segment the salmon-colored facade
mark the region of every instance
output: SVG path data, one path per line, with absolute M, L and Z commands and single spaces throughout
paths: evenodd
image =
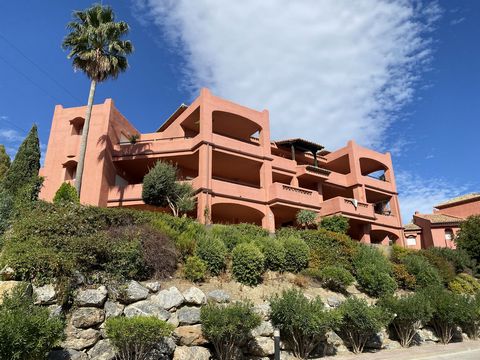
M 417 249 L 433 247 L 442 247 L 455 248 L 455 244 L 454 240 L 460 228 L 461 223 L 468 217 L 474 215 L 480 215 L 480 193 L 471 193 L 455 198 L 449 200 L 435 206 L 432 214 L 422 214 L 415 212 L 411 223 L 405 225 L 405 238 L 407 247 Z
M 82 184 L 81 203 L 113 207 L 117 206 L 146 207 L 141 198 L 143 177 L 158 159 L 178 164 L 179 180 L 190 181 L 196 191 L 197 203 L 196 216 L 201 223 L 231 223 L 248 222 L 260 225 L 272 232 L 279 227 L 294 224 L 296 213 L 301 209 L 314 210 L 320 217 L 339 214 L 350 219 L 350 236 L 363 242 L 388 244 L 394 242 L 403 245 L 403 233 L 392 161 L 389 153 L 382 154 L 360 146 L 350 140 L 345 147 L 330 153 L 320 145 L 301 139 L 274 141 L 270 139 L 269 114 L 267 110 L 257 111 L 214 96 L 206 89 L 202 89 L 198 98 L 190 106 L 182 105 L 156 132 L 140 134 L 115 107 L 111 99 L 94 106 L 87 145 L 85 167 Z M 66 181 L 74 182 L 80 142 L 86 107 L 65 108 L 59 105 L 55 108 L 44 166 L 40 174 L 46 178 L 40 197 L 50 202 L 61 184 Z

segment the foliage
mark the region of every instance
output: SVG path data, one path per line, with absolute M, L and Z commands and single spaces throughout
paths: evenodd
M 11 163 L 9 155 L 7 154 L 5 150 L 5 146 L 0 144 L 0 181 L 2 180 L 10 166 L 10 162 Z
M 480 291 L 480 282 L 475 278 L 470 275 L 465 273 L 461 273 L 456 276 L 453 280 L 448 283 L 448 287 L 451 291 L 455 293 L 460 294 L 474 295 Z
M 398 264 L 394 263 L 393 266 L 393 275 L 397 283 L 400 288 L 405 289 L 414 290 L 416 286 L 416 279 L 414 275 L 410 274 L 407 270 L 406 266 L 403 264 Z
M 417 251 L 411 249 L 394 244 L 392 247 L 391 260 L 394 263 L 400 264 L 403 263 L 404 259 L 407 255 L 415 254 L 416 252 Z
M 341 318 L 341 320 L 336 330 L 345 342 L 351 347 L 353 352 L 357 354 L 362 352 L 368 340 L 390 322 L 391 316 L 383 307 L 373 305 L 369 306 L 365 300 L 353 297 L 349 297 L 338 308 Z
M 321 282 L 323 286 L 333 291 L 340 292 L 345 292 L 347 287 L 353 284 L 355 280 L 349 271 L 339 266 L 328 266 L 319 270 L 315 277 Z
M 21 285 L 14 288 L 12 293 L 3 296 L 3 301 L 0 305 L 0 359 L 23 360 L 33 360 L 46 359 L 48 352 L 62 340 L 64 325 L 63 321 L 58 317 L 51 317 L 49 309 L 40 307 L 34 305 L 34 300 L 31 295 L 26 286 Z
M 285 250 L 285 263 L 284 270 L 287 271 L 296 273 L 304 269 L 308 266 L 309 254 L 309 247 L 302 239 L 294 237 L 289 237 L 283 240 L 283 246 Z
M 276 271 L 283 272 L 285 268 L 286 250 L 284 246 L 283 242 L 275 238 L 267 237 L 256 243 L 260 248 L 265 258 L 265 268 L 272 271 Z
M 476 292 L 475 296 L 466 296 L 459 298 L 459 302 L 457 306 L 462 309 L 461 316 L 459 324 L 463 332 L 467 334 L 469 338 L 475 340 L 480 337 L 480 292 Z
M 250 303 L 237 302 L 224 306 L 210 303 L 201 308 L 201 313 L 202 333 L 213 345 L 218 359 L 223 360 L 228 360 L 233 359 L 238 348 L 249 338 L 251 330 L 260 325 L 261 321 L 260 316 L 254 313 Z
M 322 218 L 320 223 L 320 227 L 323 229 L 334 232 L 343 234 L 347 234 L 347 233 L 349 229 L 349 222 L 347 218 L 340 215 L 333 215 L 335 216 L 330 216 Z
M 463 221 L 460 226 L 460 230 L 455 240 L 457 244 L 458 249 L 463 250 L 473 259 L 478 263 L 480 263 L 480 215 L 469 216 L 465 221 Z
M 73 186 L 68 183 L 65 182 L 60 186 L 55 195 L 53 199 L 53 203 L 68 202 L 79 203 L 79 198 L 76 190 Z
M 260 241 L 264 239 L 268 236 L 268 232 L 261 227 L 252 224 L 242 223 L 243 224 L 229 225 L 214 225 L 211 230 L 212 234 L 220 238 L 225 244 L 229 252 L 231 252 L 235 246 L 241 243 L 247 243 L 255 241 Z
M 243 284 L 251 286 L 256 285 L 260 282 L 262 274 L 264 270 L 264 257 L 263 255 L 257 246 L 251 243 L 241 243 L 234 248 L 232 254 L 232 273 L 236 280 Z
M 454 249 L 443 247 L 433 247 L 422 251 L 426 253 L 432 253 L 442 257 L 446 260 L 453 264 L 457 273 L 465 272 L 468 273 L 476 273 L 476 267 L 475 260 L 473 260 L 465 250 L 461 249 Z
M 413 340 L 415 335 L 422 325 L 426 323 L 431 319 L 432 313 L 432 309 L 427 298 L 425 298 L 423 294 L 416 293 L 410 295 L 399 297 L 389 296 L 380 300 L 379 305 L 386 309 L 392 316 L 391 324 L 399 340 L 402 347 L 409 347 Z
M 117 356 L 119 360 L 145 360 L 157 343 L 172 333 L 173 326 L 153 316 L 136 316 L 131 318 L 123 317 L 115 317 L 107 319 L 105 326 L 106 333 L 110 341 L 117 351 Z
M 283 292 L 281 296 L 275 296 L 270 300 L 271 306 L 271 313 L 270 315 L 273 325 L 281 330 L 281 335 L 284 341 L 290 344 L 295 356 L 303 359 L 307 359 L 312 351 L 317 347 L 324 338 L 326 333 L 337 325 L 340 319 L 337 311 L 333 310 L 327 312 L 320 297 L 310 300 L 306 298 L 300 290 L 291 289 Z
M 389 261 L 379 250 L 374 247 L 365 245 L 360 245 L 353 259 L 354 268 L 356 272 L 365 267 L 373 265 L 377 270 L 379 272 L 390 274 L 392 273 L 392 265 Z
M 211 275 L 216 276 L 225 270 L 226 264 L 227 249 L 222 241 L 218 238 L 214 236 L 208 235 L 200 239 L 198 242 L 196 250 L 196 254 L 199 258 L 205 262 L 208 270 Z
M 443 257 L 433 252 L 426 250 L 421 251 L 421 255 L 426 258 L 429 263 L 437 270 L 439 274 L 442 279 L 444 284 L 447 284 L 455 278 L 456 273 L 454 265 Z
M 422 289 L 431 286 L 438 286 L 442 284 L 442 279 L 438 272 L 423 256 L 416 254 L 412 254 L 404 257 L 404 263 L 408 272 L 416 278 L 416 288 Z
M 5 190 L 0 187 L 0 235 L 4 233 L 8 227 L 10 223 L 11 218 L 14 211 L 14 197 L 9 192 Z
M 195 204 L 193 199 L 194 191 L 190 184 L 177 182 L 177 167 L 167 162 L 158 161 L 152 169 L 144 176 L 143 183 L 142 197 L 145 203 L 150 205 L 162 207 L 170 207 L 174 216 L 178 217 L 181 213 L 185 213 L 192 210 Z
M 203 260 L 196 256 L 191 256 L 186 259 L 184 268 L 184 272 L 185 278 L 193 282 L 200 282 L 204 280 L 206 275 L 207 269 L 207 264 Z
M 297 212 L 296 217 L 296 222 L 300 225 L 306 229 L 309 228 L 316 226 L 316 222 L 317 214 L 315 211 L 303 209 Z

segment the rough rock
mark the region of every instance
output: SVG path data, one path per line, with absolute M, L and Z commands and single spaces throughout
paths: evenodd
M 420 343 L 427 342 L 438 342 L 439 338 L 435 335 L 434 330 L 429 327 L 425 327 L 417 331 L 417 335 L 415 340 Z
M 91 359 L 100 360 L 114 360 L 116 355 L 116 353 L 114 347 L 109 343 L 111 342 L 107 339 L 103 340 L 101 340 L 98 342 L 87 352 Z
M 269 320 L 271 308 L 269 303 L 268 302 L 264 302 L 266 303 L 256 305 L 253 307 L 253 311 L 257 314 L 261 316 L 263 320 Z
M 196 287 L 191 287 L 183 293 L 183 295 L 187 304 L 197 305 L 201 305 L 206 303 L 207 299 L 205 294 L 199 289 Z
M 197 346 L 178 346 L 175 350 L 173 360 L 194 360 L 192 359 L 199 360 L 209 360 L 211 356 L 209 350 L 203 347 Z
M 120 301 L 125 304 L 130 304 L 142 300 L 146 299 L 149 293 L 148 289 L 137 282 L 137 281 L 132 280 L 127 283 L 125 288 L 120 291 L 119 298 Z
M 156 281 L 152 281 L 144 283 L 144 286 L 151 292 L 155 293 L 159 291 L 161 287 L 161 286 L 160 282 Z
M 61 316 L 63 312 L 62 306 L 58 305 L 49 305 L 48 308 L 50 312 L 50 316 L 53 317 Z
M 177 314 L 178 320 L 180 325 L 191 325 L 196 324 L 200 322 L 200 308 L 196 307 L 191 307 L 185 306 L 178 310 L 176 314 Z
M 102 307 L 106 301 L 108 292 L 105 286 L 101 286 L 96 289 L 90 289 L 80 290 L 77 294 L 75 301 L 78 306 L 87 306 Z
M 176 345 L 172 337 L 168 337 L 163 339 L 163 340 L 156 344 L 150 353 L 147 357 L 146 360 L 170 360 L 172 355 L 175 351 Z
M 151 300 L 152 301 L 158 304 L 166 310 L 169 310 L 173 308 L 177 308 L 184 303 L 184 298 L 180 291 L 175 287 L 171 287 L 167 290 L 163 290 L 159 292 L 155 295 L 152 295 Z
M 42 305 L 50 305 L 55 303 L 56 301 L 56 297 L 57 295 L 54 287 L 52 284 L 48 284 L 40 287 L 33 287 L 33 291 L 35 295 L 35 304 Z
M 105 315 L 104 310 L 93 307 L 85 307 L 83 308 L 79 308 L 73 311 L 71 320 L 73 325 L 77 328 L 86 328 L 93 327 L 101 323 L 105 320 Z
M 19 281 L 0 281 L 0 305 L 2 302 L 2 300 L 4 296 L 11 293 L 15 287 L 26 283 Z M 28 286 L 28 290 L 31 294 L 32 289 L 31 286 L 27 285 Z
M 369 339 L 365 345 L 365 348 L 370 349 L 382 349 L 383 347 L 383 343 L 386 338 L 388 338 L 388 336 L 385 331 L 382 331 L 375 334 Z
M 84 330 L 80 329 L 77 329 L 72 326 L 67 326 L 66 333 L 66 340 L 62 344 L 63 347 L 68 349 L 81 350 L 92 346 L 99 341 L 101 335 L 99 331 L 94 329 L 88 329 Z
M 247 346 L 249 354 L 250 354 L 263 357 L 264 356 L 269 356 L 274 354 L 274 340 L 270 338 L 264 337 L 255 337 L 249 341 Z
M 89 358 L 87 354 L 83 352 L 74 350 L 72 349 L 63 349 L 61 350 L 55 350 L 50 352 L 48 356 L 48 360 L 89 360 Z
M 159 303 L 149 300 L 145 300 L 126 306 L 124 310 L 125 317 L 142 316 L 154 316 L 160 319 L 165 321 L 170 318 L 171 314 L 162 307 Z
M 207 294 L 207 299 L 219 303 L 226 303 L 230 301 L 230 295 L 224 291 L 222 290 L 216 290 L 212 291 Z
M 121 304 L 107 300 L 104 306 L 105 316 L 107 319 L 111 317 L 116 317 L 122 315 L 124 310 L 125 306 Z
M 326 340 L 324 343 L 324 354 L 330 356 L 338 354 L 347 353 L 349 352 L 348 348 L 346 347 L 343 341 L 338 334 L 333 331 L 330 331 L 326 333 Z
M 398 349 L 402 348 L 402 347 L 398 341 L 395 341 L 388 338 L 385 338 L 383 342 L 383 349 L 392 350 Z
M 173 334 L 177 344 L 180 345 L 193 346 L 207 344 L 207 340 L 203 337 L 202 332 L 201 325 L 189 325 L 187 326 L 182 326 L 175 329 Z
M 15 276 L 15 272 L 14 269 L 8 266 L 4 266 L 0 272 L 0 280 L 5 281 L 7 281 L 14 280 Z
M 326 301 L 329 307 L 336 308 L 340 306 L 343 301 L 341 298 L 333 296 L 327 298 L 327 301 Z
M 268 321 L 262 321 L 260 325 L 252 330 L 252 332 L 251 332 L 253 337 L 263 336 L 268 337 L 273 336 L 274 328 L 273 330 L 273 325 Z
M 179 321 L 178 317 L 177 312 L 172 312 L 174 313 L 170 313 L 171 315 L 167 322 L 175 328 L 179 326 Z

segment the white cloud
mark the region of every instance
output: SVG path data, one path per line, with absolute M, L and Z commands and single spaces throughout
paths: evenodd
M 396 173 L 396 181 L 399 192 L 399 198 L 403 223 L 410 222 L 415 211 L 422 213 L 432 213 L 434 206 L 444 201 L 468 192 L 471 190 L 471 184 L 455 185 L 445 179 L 437 178 L 432 178 L 424 179 L 410 172 L 401 171 Z
M 300 1 L 276 0 L 221 0 L 134 0 L 137 15 L 143 22 L 152 21 L 161 28 L 184 56 L 185 83 L 195 96 L 199 87 L 210 87 L 215 94 L 254 108 L 270 110 L 272 138 L 302 137 L 323 143 L 330 148 L 342 146 L 352 137 L 365 146 L 381 146 L 387 129 L 395 119 L 395 113 L 412 98 L 421 69 L 427 64 L 432 54 L 429 33 L 440 12 L 437 2 L 428 2 L 426 6 L 416 0 L 304 0 Z
M 17 131 L 12 129 L 4 128 L 0 128 L 0 141 L 9 142 L 9 143 L 21 141 L 23 140 L 23 136 Z

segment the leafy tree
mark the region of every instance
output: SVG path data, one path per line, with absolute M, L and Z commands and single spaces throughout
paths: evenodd
M 252 243 L 241 243 L 235 247 L 232 252 L 232 274 L 237 281 L 243 284 L 251 286 L 257 285 L 261 280 L 261 276 L 264 270 L 264 264 L 265 260 L 264 256 L 258 247 Z
M 74 187 L 68 183 L 63 183 L 59 188 L 56 193 L 53 199 L 53 202 L 57 204 L 57 203 L 66 202 L 79 203 L 79 200 L 75 187 Z
M 11 161 L 9 156 L 6 152 L 4 145 L 0 145 L 0 181 L 2 180 L 10 166 Z
M 115 15 L 111 7 L 96 4 L 86 10 L 73 12 L 73 21 L 69 22 L 67 27 L 70 31 L 63 41 L 62 47 L 70 51 L 68 58 L 73 60 L 72 64 L 75 70 L 80 70 L 85 73 L 91 82 L 86 115 L 82 135 L 75 187 L 80 196 L 87 141 L 96 85 L 110 78 L 114 79 L 128 68 L 127 56 L 133 51 L 132 43 L 128 40 L 121 40 L 129 31 L 129 26 L 125 21 L 115 22 Z
M 330 216 L 322 218 L 320 223 L 320 227 L 326 230 L 338 233 L 347 234 L 349 227 L 349 222 L 347 218 L 340 215 L 333 215 L 335 216 Z
M 159 160 L 154 167 L 144 176 L 143 185 L 142 197 L 145 203 L 150 205 L 162 207 L 170 207 L 174 216 L 178 217 L 180 213 L 184 213 L 193 210 L 195 204 L 194 191 L 191 185 L 187 183 L 182 183 L 176 182 L 177 176 L 177 170 L 176 166 L 170 164 Z
M 475 215 L 469 217 L 461 224 L 459 232 L 455 240 L 459 249 L 466 251 L 477 263 L 480 263 L 480 215 Z
M 316 224 L 317 213 L 311 210 L 301 209 L 303 210 L 298 211 L 296 215 L 296 220 L 298 224 L 302 226 L 306 229 L 312 227 L 314 227 Z

